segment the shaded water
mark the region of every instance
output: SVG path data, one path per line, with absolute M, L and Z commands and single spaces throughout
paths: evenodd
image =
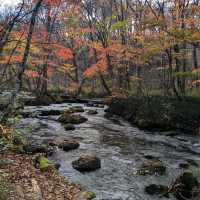
M 80 142 L 80 147 L 76 150 L 68 152 L 57 150 L 53 155 L 51 159 L 61 163 L 60 174 L 68 177 L 75 182 L 85 186 L 89 190 L 95 192 L 97 196 L 96 200 L 147 200 L 166 199 L 148 196 L 143 192 L 146 185 L 154 183 L 169 185 L 181 172 L 178 165 L 189 158 L 194 160 L 200 164 L 200 137 L 192 137 L 181 135 L 173 137 L 163 136 L 156 133 L 151 133 L 142 131 L 132 126 L 128 123 L 117 117 L 113 120 L 104 119 L 104 108 L 88 108 L 81 104 L 72 104 L 84 106 L 85 110 L 98 109 L 98 115 L 87 115 L 86 112 L 82 114 L 88 118 L 88 122 L 76 126 L 76 131 L 65 131 L 62 125 L 57 120 L 58 116 L 52 116 L 37 118 L 31 118 L 23 119 L 19 126 L 23 130 L 29 133 L 34 142 L 42 143 L 48 140 L 53 140 L 67 138 L 73 138 Z M 151 155 L 157 157 L 164 162 L 167 167 L 167 173 L 163 176 L 141 176 L 136 174 L 136 171 L 145 160 L 144 155 Z M 80 155 L 86 153 L 93 153 L 100 157 L 102 162 L 102 168 L 94 172 L 83 174 L 73 169 L 71 165 L 72 161 L 77 159 Z M 61 104 L 42 107 L 26 107 L 26 110 L 32 112 L 40 110 L 53 110 L 51 109 L 62 110 L 70 106 L 70 104 Z

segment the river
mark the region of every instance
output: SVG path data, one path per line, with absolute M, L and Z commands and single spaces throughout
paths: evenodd
M 174 181 L 177 176 L 183 170 L 179 168 L 179 164 L 185 162 L 186 159 L 193 159 L 200 165 L 200 138 L 186 135 L 177 135 L 173 137 L 166 136 L 155 132 L 154 133 L 142 131 L 123 120 L 117 117 L 110 120 L 104 117 L 104 108 L 89 108 L 82 104 L 56 104 L 48 106 L 35 107 L 33 106 L 25 107 L 25 111 L 32 112 L 43 110 L 63 110 L 73 106 L 83 106 L 85 110 L 98 109 L 98 115 L 88 115 L 86 112 L 82 114 L 88 118 L 88 122 L 76 126 L 76 131 L 65 131 L 64 127 L 57 121 L 58 116 L 36 117 L 23 119 L 17 127 L 30 137 L 34 142 L 43 143 L 48 140 L 53 140 L 71 138 L 77 140 L 80 144 L 79 149 L 67 152 L 57 149 L 50 159 L 60 163 L 61 167 L 59 171 L 61 175 L 68 177 L 74 182 L 83 185 L 86 189 L 96 193 L 96 200 L 155 200 L 159 199 L 164 200 L 165 198 L 152 197 L 144 193 L 145 186 L 154 183 L 168 185 Z M 95 154 L 101 159 L 102 165 L 101 169 L 94 172 L 86 173 L 81 173 L 72 168 L 71 162 L 75 160 L 85 153 L 91 153 Z M 162 176 L 141 176 L 136 173 L 138 169 L 146 159 L 144 158 L 148 155 L 156 157 L 163 161 L 167 168 L 166 174 Z M 174 199 L 172 196 L 170 199 Z

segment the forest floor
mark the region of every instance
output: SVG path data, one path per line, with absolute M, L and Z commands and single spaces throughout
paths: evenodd
M 34 156 L 25 155 L 9 152 L 5 152 L 0 154 L 0 200 L 84 200 L 91 199 L 90 194 L 80 187 L 71 182 L 67 179 L 58 175 L 58 173 L 52 173 L 51 171 L 47 172 L 42 172 L 34 166 L 35 158 Z

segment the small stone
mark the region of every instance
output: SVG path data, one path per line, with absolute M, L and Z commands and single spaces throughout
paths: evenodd
M 186 163 L 181 163 L 180 162 L 179 167 L 183 169 L 188 169 L 190 166 L 190 164 Z
M 161 161 L 156 159 L 157 160 L 149 160 L 148 162 L 144 163 L 143 163 L 142 167 L 136 172 L 140 175 L 144 175 L 142 176 L 149 175 L 163 175 L 166 171 L 166 166 L 164 166 L 164 165 Z
M 97 110 L 90 110 L 86 113 L 89 115 L 94 115 L 98 114 Z
M 67 123 L 69 124 L 65 124 L 64 127 L 66 131 L 75 130 L 75 126 L 73 124 Z
M 76 149 L 79 147 L 79 143 L 77 141 L 73 140 L 66 140 L 62 143 L 58 145 L 60 146 L 57 146 L 67 152 L 68 151 Z

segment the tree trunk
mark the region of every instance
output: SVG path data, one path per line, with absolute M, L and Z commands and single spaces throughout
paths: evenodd
M 2 122 L 6 122 L 8 117 L 14 106 L 15 105 L 17 96 L 20 91 L 22 87 L 22 79 L 25 69 L 26 71 L 28 57 L 30 52 L 30 47 L 32 39 L 32 37 L 36 20 L 36 15 L 37 17 L 38 12 L 43 0 L 38 0 L 38 1 L 35 6 L 33 10 L 30 22 L 29 30 L 24 53 L 22 62 L 20 68 L 19 68 L 15 83 L 15 89 L 12 94 L 10 100 L 4 113 L 2 118 Z

